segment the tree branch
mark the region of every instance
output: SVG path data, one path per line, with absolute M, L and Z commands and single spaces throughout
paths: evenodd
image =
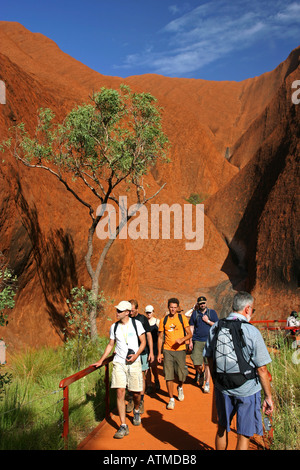
M 91 205 L 82 199 L 68 184 L 62 177 L 61 175 L 53 170 L 49 167 L 42 165 L 31 164 L 19 156 L 15 150 L 14 155 L 14 156 L 26 166 L 30 168 L 36 168 L 44 170 L 49 172 L 56 177 L 59 181 L 63 183 L 67 190 L 72 193 L 75 198 L 82 204 L 89 209 L 90 216 L 94 221 L 94 217 L 93 214 L 94 210 Z

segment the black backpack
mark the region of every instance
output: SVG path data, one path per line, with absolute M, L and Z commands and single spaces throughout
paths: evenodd
M 214 332 L 213 347 L 213 377 L 214 381 L 226 389 L 234 389 L 243 385 L 246 381 L 257 377 L 256 368 L 250 365 L 251 359 L 247 362 L 243 354 L 242 348 L 246 345 L 242 328 L 242 323 L 246 323 L 254 328 L 254 326 L 247 322 L 236 319 L 237 320 L 220 319 L 216 327 L 216 331 Z

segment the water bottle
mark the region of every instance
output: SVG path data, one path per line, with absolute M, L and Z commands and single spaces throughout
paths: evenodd
M 264 423 L 265 429 L 268 433 L 272 428 L 272 425 L 269 417 L 266 416 L 264 419 Z

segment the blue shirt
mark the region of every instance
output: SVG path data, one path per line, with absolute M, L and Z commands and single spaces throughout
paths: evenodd
M 253 366 L 257 368 L 265 365 L 271 362 L 271 359 L 261 334 L 259 330 L 252 325 L 243 322 L 242 327 L 246 344 L 246 345 L 243 349 L 243 353 L 246 360 Z M 244 397 L 253 395 L 254 394 L 261 390 L 261 385 L 258 377 L 247 381 L 241 386 L 231 390 L 225 389 L 219 384 L 215 383 L 216 388 L 227 395 L 240 396 Z M 203 352 L 203 356 L 212 357 L 213 355 L 211 344 L 217 324 L 216 324 L 211 327 L 209 335 Z M 232 319 L 246 320 L 244 316 L 233 311 L 227 318 Z M 251 356 L 251 362 L 249 361 Z
M 208 324 L 202 319 L 204 315 L 208 316 L 210 321 L 214 322 L 214 323 L 218 321 L 218 317 L 216 311 L 212 309 L 208 309 L 203 313 L 200 311 L 194 310 L 190 318 L 189 323 L 190 326 L 194 326 L 194 330 L 192 340 L 195 341 L 206 341 L 208 337 L 210 330 L 212 326 Z

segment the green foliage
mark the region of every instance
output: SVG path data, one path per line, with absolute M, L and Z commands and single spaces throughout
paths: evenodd
M 63 426 L 62 401 L 62 389 L 59 389 L 59 383 L 63 378 L 73 375 L 77 370 L 72 367 L 70 359 L 70 353 L 63 347 L 55 349 L 51 348 L 43 348 L 39 350 L 28 350 L 22 353 L 12 355 L 7 373 L 11 379 L 3 384 L 3 391 L 0 403 L 0 450 L 56 450 L 64 448 L 64 443 L 61 437 Z M 70 386 L 69 397 L 70 425 L 69 448 L 76 449 L 78 444 L 91 430 L 95 428 L 104 417 L 105 407 L 104 373 L 102 369 L 94 372 Z M 89 350 L 82 364 L 83 369 L 96 360 L 102 355 L 107 343 L 107 338 L 99 338 L 96 342 L 90 345 Z
M 129 87 L 122 85 L 119 91 L 111 89 L 103 88 L 92 97 L 91 103 L 81 105 L 73 109 L 67 116 L 62 124 L 55 124 L 55 116 L 50 109 L 40 109 L 38 124 L 33 139 L 27 133 L 23 123 L 14 128 L 16 145 L 14 155 L 25 163 L 35 165 L 45 165 L 54 164 L 60 176 L 64 172 L 71 172 L 73 178 L 81 178 L 97 197 L 102 198 L 124 179 L 128 178 L 137 185 L 150 166 L 155 164 L 158 159 L 165 159 L 168 145 L 168 140 L 162 131 L 161 120 L 161 109 L 156 104 L 156 100 L 150 93 L 132 93 Z M 2 150 L 11 146 L 12 140 L 2 142 Z M 109 186 L 104 185 L 105 181 Z
M 25 383 L 33 382 L 39 385 L 45 376 L 54 375 L 62 369 L 62 360 L 61 358 L 54 349 L 45 347 L 39 350 L 29 348 L 24 352 L 12 355 L 12 363 L 10 370 L 15 378 L 16 376 Z
M 272 362 L 270 367 L 270 371 L 272 376 L 272 382 L 273 396 L 275 407 L 273 419 L 274 433 L 274 439 L 272 447 L 275 450 L 299 450 L 300 420 L 300 410 L 299 406 L 300 398 L 300 369 L 299 364 L 294 364 L 292 357 L 294 351 L 289 345 L 285 344 L 274 354 L 272 354 Z
M 65 344 L 66 351 L 68 350 L 73 361 L 77 363 L 78 370 L 80 370 L 83 358 L 86 356 L 91 345 L 90 336 L 90 312 L 94 307 L 98 312 L 103 306 L 105 300 L 102 294 L 98 296 L 96 301 L 91 291 L 87 290 L 82 286 L 81 288 L 76 287 L 71 290 L 71 298 L 66 301 L 69 307 L 69 311 L 64 314 L 68 322 L 68 326 L 65 330 L 67 337 Z
M 4 267 L 3 262 L 1 262 L 0 267 L 0 326 L 4 326 L 6 322 L 7 316 L 6 310 L 14 308 L 15 302 L 14 298 L 16 293 L 16 289 L 17 277 L 13 275 L 13 274 L 9 268 Z M 0 261 L 2 257 L 0 252 Z
M 300 398 L 300 368 L 299 361 L 294 360 L 295 350 L 291 341 L 289 341 L 289 333 L 282 331 L 266 331 L 262 332 L 266 343 L 270 349 L 270 353 L 272 361 L 268 368 L 272 377 L 272 394 L 274 403 L 273 422 L 273 441 L 271 445 L 271 450 L 299 450 L 300 421 L 300 410 L 299 406 Z
M 7 309 L 13 309 L 15 304 L 15 300 L 17 277 L 13 275 L 9 268 L 5 267 L 3 255 L 0 252 L 0 326 L 5 326 L 8 318 Z M 0 364 L 0 400 L 2 399 L 3 389 L 4 391 L 4 386 L 10 383 L 11 376 L 8 372 L 2 373 L 4 366 Z
M 191 193 L 189 197 L 189 198 L 186 199 L 189 203 L 194 205 L 201 204 L 205 201 L 204 200 L 208 198 L 208 195 L 201 193 L 200 194 L 196 193 Z

